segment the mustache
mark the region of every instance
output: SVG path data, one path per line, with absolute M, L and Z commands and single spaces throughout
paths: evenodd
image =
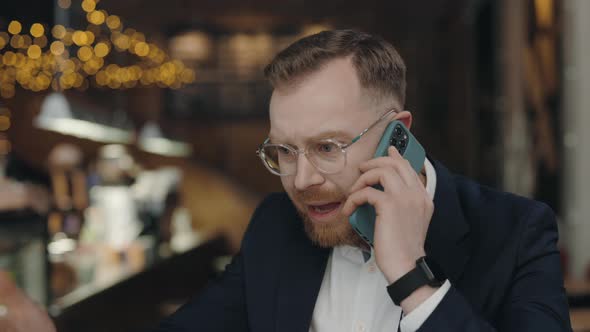
M 321 190 L 318 188 L 314 188 L 303 191 L 296 191 L 294 194 L 295 198 L 300 202 L 321 201 L 343 201 L 346 197 L 342 192 L 335 190 Z

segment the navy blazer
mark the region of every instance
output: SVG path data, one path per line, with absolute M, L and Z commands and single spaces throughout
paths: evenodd
M 426 253 L 435 259 L 447 275 L 452 286 L 441 302 L 418 331 L 512 331 L 516 332 L 571 331 L 567 301 L 564 289 L 559 253 L 556 244 L 558 237 L 555 218 L 550 208 L 544 204 L 514 195 L 493 190 L 451 173 L 438 162 L 433 162 L 437 175 L 437 184 L 434 201 L 435 208 L 425 243 Z M 300 219 L 287 194 L 272 194 L 262 202 L 254 214 L 244 237 L 241 249 L 221 277 L 211 283 L 203 292 L 161 323 L 156 332 L 201 331 L 308 332 L 316 300 L 322 281 L 330 250 L 315 246 L 306 236 Z

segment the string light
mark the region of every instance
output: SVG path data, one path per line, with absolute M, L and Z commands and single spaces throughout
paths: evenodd
M 10 109 L 2 107 L 0 107 L 0 132 L 5 131 L 7 131 L 11 126 L 11 113 Z M 2 143 L 5 139 L 2 133 L 0 133 L 0 154 L 4 153 L 5 148 L 2 147 Z
M 9 66 L 14 66 L 16 62 L 16 54 L 13 52 L 9 51 L 5 53 L 3 57 L 3 61 L 4 65 Z
M 16 34 L 18 35 L 13 35 L 10 41 L 10 44 L 13 48 L 18 49 L 25 47 L 25 41 L 24 36 Z
M 113 30 L 117 30 L 121 28 L 121 22 L 120 18 L 116 15 L 111 15 L 106 19 L 106 23 L 109 29 Z
M 108 55 L 109 51 L 110 51 L 109 47 L 106 43 L 102 42 L 98 42 L 94 47 L 94 53 L 95 53 L 97 57 L 102 58 Z
M 71 5 L 71 0 L 58 0 L 58 6 L 63 9 L 69 9 Z
M 38 47 L 45 48 L 47 45 L 48 41 L 46 36 L 44 35 L 43 35 L 39 37 L 36 37 L 33 41 L 34 44 L 40 46 Z
M 84 0 L 81 5 L 83 10 L 87 12 L 92 12 L 96 8 L 96 4 L 94 0 Z
M 26 57 L 22 54 L 21 53 L 17 53 L 16 56 L 16 60 L 14 66 L 16 68 L 23 68 L 27 65 L 27 61 Z M 18 72 L 17 73 L 18 75 Z
M 99 11 L 93 11 L 87 14 L 87 20 L 93 24 L 96 25 L 100 25 L 104 23 L 105 21 L 105 16 L 103 12 Z
M 0 96 L 7 99 L 14 97 L 15 93 L 15 89 L 14 85 L 6 84 L 5 84 L 0 87 Z
M 193 83 L 196 75 L 193 70 L 185 67 L 181 61 L 170 59 L 167 53 L 154 43 L 149 43 L 144 34 L 132 28 L 123 29 L 123 23 L 118 15 L 110 15 L 104 10 L 96 9 L 98 0 L 82 0 L 81 7 L 86 13 L 87 27 L 76 30 L 59 25 L 46 29 L 41 23 L 33 23 L 28 33 L 21 34 L 24 26 L 17 20 L 9 22 L 8 32 L 0 31 L 0 68 L 0 98 L 12 98 L 15 94 L 16 84 L 31 91 L 77 89 L 84 92 L 92 84 L 113 89 L 129 89 L 141 85 L 156 85 L 160 87 L 179 88 L 183 85 Z M 137 63 L 126 66 L 105 63 L 106 59 L 113 50 L 124 52 L 137 56 Z M 58 5 L 65 10 L 71 6 L 71 0 L 58 0 Z M 51 34 L 55 40 L 49 44 L 47 34 Z M 73 51 L 75 56 L 71 57 L 68 48 Z
M 0 50 L 4 48 L 9 42 L 9 38 L 10 39 L 7 33 L 3 32 L 0 32 Z
M 38 23 L 36 23 L 32 25 L 30 29 L 30 34 L 34 37 L 40 37 L 44 35 L 45 31 L 44 26 Z
M 63 42 L 59 41 L 53 41 L 50 47 L 51 54 L 58 56 L 60 55 L 64 52 L 65 48 Z
M 53 27 L 52 32 L 53 37 L 57 39 L 62 39 L 65 37 L 66 33 L 66 28 L 62 25 L 57 25 Z
M 88 38 L 85 32 L 78 30 L 79 31 L 75 31 L 72 36 L 72 41 L 78 46 L 82 46 L 87 44 L 88 42 Z
M 147 56 L 149 53 L 149 46 L 144 42 L 140 42 L 136 44 L 134 48 L 135 50 L 135 52 L 138 56 L 143 57 Z
M 9 129 L 11 125 L 11 121 L 9 116 L 5 115 L 0 115 L 0 131 L 5 131 Z
M 86 39 L 86 45 L 92 45 L 95 41 L 95 34 L 91 31 L 85 31 Z
M 89 61 L 93 56 L 93 50 L 91 47 L 87 46 L 82 46 L 78 51 L 78 58 L 84 62 Z
M 27 51 L 28 56 L 32 59 L 37 59 L 41 57 L 42 50 L 41 49 L 38 45 L 33 45 L 29 47 Z
M 8 26 L 8 32 L 14 35 L 15 35 L 19 34 L 22 30 L 22 26 L 20 22 L 16 21 L 11 21 Z
M 73 34 L 74 32 L 70 29 L 66 29 L 66 31 L 64 37 L 63 36 L 62 40 L 66 46 L 71 46 L 73 43 Z

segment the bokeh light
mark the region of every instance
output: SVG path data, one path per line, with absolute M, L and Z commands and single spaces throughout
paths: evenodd
M 81 5 L 83 10 L 87 12 L 91 12 L 95 10 L 96 6 L 96 2 L 93 0 L 84 0 Z
M 90 45 L 94 43 L 95 39 L 95 34 L 91 31 L 85 31 L 86 39 L 86 45 Z
M 97 57 L 103 58 L 103 57 L 107 56 L 110 50 L 108 45 L 107 44 L 103 42 L 100 42 L 96 44 L 94 48 L 94 51 Z
M 78 30 L 74 32 L 72 36 L 72 41 L 78 46 L 82 46 L 87 44 L 88 42 L 88 37 L 84 31 L 82 31 Z
M 59 41 L 55 41 L 51 43 L 50 50 L 52 54 L 57 56 L 62 55 L 65 49 L 63 42 Z
M 18 34 L 22 31 L 22 27 L 21 23 L 15 20 L 13 21 L 11 21 L 8 26 L 8 32 L 14 35 Z
M 13 35 L 10 41 L 10 45 L 14 48 L 16 49 L 25 48 L 25 40 L 24 36 L 20 35 L 16 34 L 18 35 Z
M 10 42 L 10 38 L 8 34 L 5 32 L 0 32 L 0 50 L 6 46 Z
M 32 59 L 37 59 L 41 57 L 42 50 L 41 49 L 38 45 L 32 45 L 28 48 L 27 53 L 27 55 Z
M 82 46 L 78 51 L 78 57 L 81 61 L 85 62 L 89 60 L 93 57 L 93 50 L 91 47 L 87 46 Z
M 149 47 L 144 41 L 137 43 L 135 46 L 135 52 L 138 56 L 143 57 L 147 56 L 149 53 Z
M 44 35 L 45 31 L 44 27 L 40 23 L 36 23 L 32 25 L 30 29 L 30 34 L 34 37 L 40 37 Z
M 0 115 L 0 131 L 5 131 L 9 129 L 11 125 L 11 122 L 10 117 L 9 117 L 5 115 Z
M 121 28 L 121 22 L 120 18 L 116 15 L 110 15 L 106 20 L 107 25 L 109 29 L 113 30 L 117 30 Z
M 34 44 L 40 46 L 38 47 L 44 48 L 47 46 L 48 42 L 47 37 L 44 35 L 43 35 L 39 37 L 36 37 L 33 41 Z
M 66 33 L 66 28 L 62 25 L 57 25 L 52 28 L 52 34 L 54 38 L 58 39 L 62 39 L 65 37 Z
M 35 23 L 30 26 L 29 33 L 23 32 L 23 25 L 18 20 L 10 21 L 7 31 L 0 31 L 0 73 L 0 98 L 12 98 L 15 94 L 17 84 L 23 88 L 34 92 L 49 89 L 60 91 L 74 88 L 84 92 L 92 85 L 114 89 L 130 89 L 139 85 L 155 85 L 159 87 L 179 88 L 195 80 L 195 72 L 180 61 L 171 59 L 167 53 L 155 44 L 148 42 L 145 34 L 132 28 L 123 29 L 123 23 L 118 15 L 109 15 L 105 10 L 97 9 L 98 0 L 84 0 L 79 3 L 84 11 L 87 23 L 74 29 L 59 24 L 49 28 L 41 23 Z M 113 63 L 109 64 L 109 55 L 113 49 L 119 52 L 126 52 L 127 56 L 134 57 L 135 61 L 126 66 L 121 66 Z M 58 5 L 66 10 L 71 7 L 71 0 L 58 0 Z M 2 117 L 0 127 L 6 121 Z M 13 49 L 2 50 L 9 46 Z M 54 39 L 50 44 L 49 37 Z
M 58 0 L 58 6 L 63 9 L 69 9 L 71 5 L 71 0 Z
M 100 25 L 104 23 L 106 18 L 105 17 L 104 13 L 100 11 L 93 11 L 87 14 L 87 20 L 91 23 L 95 25 Z

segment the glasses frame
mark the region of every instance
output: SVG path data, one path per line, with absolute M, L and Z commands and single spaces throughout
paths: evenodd
M 392 108 L 380 117 L 376 121 L 366 128 L 358 135 L 352 139 L 350 143 L 343 144 L 331 138 L 320 140 L 320 141 L 333 143 L 339 147 L 344 156 L 344 162 L 342 168 L 337 171 L 329 172 L 323 170 L 314 163 L 308 156 L 308 152 L 309 144 L 303 149 L 296 149 L 289 145 L 280 143 L 269 143 L 270 138 L 266 138 L 264 142 L 260 145 L 256 151 L 256 155 L 260 158 L 265 167 L 273 174 L 279 176 L 290 176 L 295 174 L 282 174 L 273 169 L 266 160 L 264 149 L 265 147 L 272 146 L 284 148 L 295 154 L 297 160 L 299 159 L 299 155 L 303 154 L 314 167 L 320 172 L 324 174 L 337 174 L 345 168 L 347 161 L 347 153 L 346 149 L 358 141 L 369 131 L 376 126 L 383 120 L 392 114 L 399 113 L 398 109 Z

